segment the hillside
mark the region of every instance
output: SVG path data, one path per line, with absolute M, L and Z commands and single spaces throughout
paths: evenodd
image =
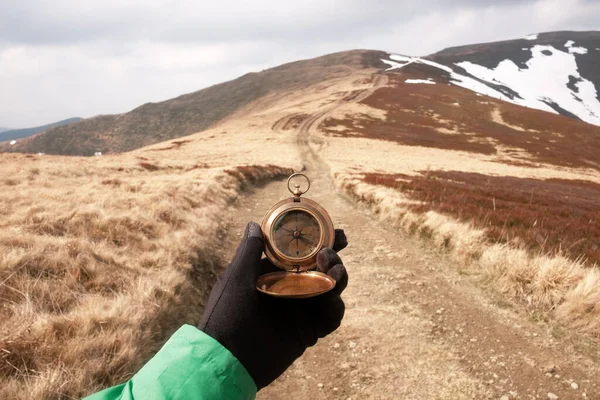
M 230 130 L 228 136 L 198 137 L 165 144 L 158 148 L 127 155 L 79 158 L 42 155 L 3 154 L 0 161 L 0 288 L 0 398 L 13 400 L 78 398 L 127 378 L 147 360 L 181 324 L 198 322 L 202 311 L 202 305 L 221 266 L 213 248 L 220 239 L 224 214 L 246 187 L 277 178 L 283 178 L 302 167 L 291 143 L 271 135 Z
M 384 53 L 361 51 L 339 53 L 310 60 L 294 62 L 257 73 L 250 73 L 232 81 L 212 86 L 202 90 L 159 103 L 147 103 L 125 114 L 99 116 L 84 120 L 78 123 L 56 128 L 25 141 L 21 141 L 12 147 L 0 145 L 0 151 L 15 151 L 19 152 L 90 156 L 97 152 L 105 154 L 128 151 L 152 144 L 184 136 L 204 130 L 225 119 L 260 98 L 274 93 L 301 89 L 320 82 L 346 75 L 353 68 L 371 68 L 375 64 L 380 64 L 379 57 Z
M 450 48 L 422 59 L 393 55 L 386 62 L 394 69 L 402 68 L 407 63 L 415 63 L 425 65 L 435 75 L 450 76 L 453 83 L 485 95 L 516 104 L 582 120 L 591 124 L 600 125 L 600 88 L 600 73 L 597 67 L 600 63 L 600 32 L 554 32 L 532 35 L 522 39 Z
M 81 118 L 71 118 L 69 119 L 63 120 L 53 123 L 37 127 L 11 130 L 13 129 L 0 130 L 0 142 L 16 140 L 24 138 L 43 132 L 52 128 L 62 126 L 81 121 Z
M 197 323 L 212 283 L 230 258 L 245 221 L 260 218 L 273 203 L 286 196 L 283 178 L 292 171 L 304 171 L 314 182 L 309 195 L 328 209 L 337 227 L 345 229 L 351 245 L 341 254 L 351 277 L 344 299 L 348 308 L 342 328 L 303 355 L 276 383 L 258 394 L 261 399 L 312 398 L 518 399 L 523 398 L 594 398 L 600 396 L 600 247 L 600 155 L 600 127 L 580 120 L 521 106 L 485 94 L 504 92 L 450 63 L 359 50 L 296 63 L 240 78 L 246 92 L 252 79 L 275 79 L 270 92 L 251 101 L 232 97 L 237 91 L 231 82 L 213 89 L 228 107 L 227 115 L 202 132 L 146 146 L 129 152 L 98 157 L 10 154 L 0 156 L 0 243 L 0 399 L 77 398 L 129 378 L 182 323 Z M 132 124 L 144 116 L 138 110 L 120 117 Z M 313 78 L 312 85 L 290 75 L 299 71 Z M 196 95 L 213 104 L 203 91 L 183 97 L 191 102 Z M 163 102 L 159 109 L 175 108 L 175 103 Z M 45 133 L 21 142 L 33 143 Z M 126 140 L 115 134 L 111 143 Z
M 251 73 L 234 80 L 163 102 L 145 104 L 126 114 L 99 116 L 66 126 L 56 128 L 16 145 L 0 144 L 0 151 L 9 151 L 88 156 L 98 152 L 105 154 L 128 151 L 151 144 L 199 132 L 235 114 L 239 116 L 246 106 L 259 99 L 274 93 L 298 90 L 348 72 L 348 67 L 379 68 L 398 69 L 415 64 L 430 72 L 429 78 L 440 76 L 458 85 L 492 97 L 516 104 L 578 119 L 600 126 L 600 77 L 597 66 L 600 62 L 600 32 L 553 32 L 533 35 L 517 40 L 463 46 L 446 49 L 424 58 L 410 57 L 374 51 L 344 52 L 292 63 L 257 73 Z

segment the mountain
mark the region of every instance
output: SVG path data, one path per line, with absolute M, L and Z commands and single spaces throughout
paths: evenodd
M 55 127 L 58 127 L 81 121 L 81 118 L 71 118 L 68 119 L 45 125 L 37 127 L 20 129 L 10 130 L 9 129 L 3 130 L 0 129 L 0 142 L 9 141 L 25 138 L 31 136 L 38 134 Z
M 426 81 L 455 85 L 492 98 L 580 120 L 600 126 L 600 74 L 600 32 L 568 32 L 564 31 L 531 35 L 521 39 L 449 48 L 425 57 L 413 57 L 368 50 L 349 51 L 291 63 L 257 73 L 251 73 L 230 81 L 159 103 L 148 103 L 125 114 L 100 116 L 65 126 L 55 128 L 10 147 L 0 144 L 0 150 L 71 155 L 92 155 L 96 152 L 111 153 L 128 151 L 152 144 L 202 131 L 225 120 L 252 111 L 249 105 L 259 99 L 266 105 L 278 93 L 285 93 L 344 76 L 355 67 L 391 72 L 403 70 Z
M 8 131 L 13 129 L 10 128 L 4 128 L 0 127 L 0 133 L 3 132 Z
M 257 99 L 278 92 L 301 89 L 322 81 L 334 79 L 345 74 L 354 67 L 369 68 L 381 64 L 380 58 L 385 57 L 385 52 L 353 51 L 338 53 L 310 60 L 294 62 L 256 73 L 250 73 L 231 81 L 215 85 L 205 89 L 162 102 L 145 104 L 125 114 L 99 116 L 81 121 L 77 123 L 52 129 L 25 142 L 16 144 L 13 150 L 22 152 L 73 155 L 92 155 L 96 152 L 111 153 L 128 151 L 152 144 L 188 135 L 208 128 L 237 112 Z
M 573 32 L 565 31 L 530 35 L 522 39 L 450 48 L 430 56 L 420 61 L 440 70 L 443 74 L 450 73 L 449 67 L 454 75 L 451 80 L 480 93 L 517 104 L 580 119 L 591 124 L 600 125 L 600 48 L 600 32 Z M 395 60 L 403 62 L 402 58 Z

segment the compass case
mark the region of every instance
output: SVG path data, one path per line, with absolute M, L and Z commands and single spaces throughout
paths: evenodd
M 276 204 L 266 213 L 261 225 L 262 231 L 265 238 L 265 252 L 270 261 L 279 268 L 292 272 L 301 272 L 311 270 L 317 266 L 316 257 L 319 251 L 325 247 L 332 247 L 335 239 L 335 232 L 333 224 L 327 212 L 317 203 L 309 199 L 296 197 L 282 200 Z M 285 253 L 276 246 L 275 233 L 275 224 L 283 215 L 294 211 L 299 211 L 309 214 L 318 224 L 320 233 L 318 242 L 311 253 L 303 257 L 293 257 Z
M 256 284 L 257 290 L 270 296 L 286 298 L 307 298 L 316 296 L 327 292 L 334 288 L 336 284 L 335 280 L 326 274 L 314 270 L 317 265 L 317 253 L 325 247 L 332 247 L 335 239 L 335 230 L 330 217 L 324 208 L 314 201 L 298 196 L 285 199 L 276 204 L 265 214 L 261 226 L 262 232 L 265 238 L 265 254 L 272 263 L 284 271 L 267 274 L 260 277 Z M 313 231 L 318 233 L 318 239 L 312 238 L 310 251 L 297 257 L 284 249 L 278 247 L 276 236 L 277 221 L 283 221 L 286 215 L 290 215 L 295 212 L 307 214 L 310 222 L 314 224 Z M 296 225 L 296 229 L 287 229 L 292 243 L 295 239 L 297 243 L 302 239 L 301 230 Z

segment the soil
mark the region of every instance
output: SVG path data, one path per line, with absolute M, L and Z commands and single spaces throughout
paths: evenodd
M 336 226 L 345 230 L 350 245 L 340 253 L 349 273 L 349 284 L 343 295 L 347 308 L 341 328 L 308 350 L 274 383 L 258 393 L 257 399 L 521 399 L 600 399 L 600 351 L 597 343 L 588 338 L 579 336 L 531 312 L 494 291 L 489 285 L 438 250 L 430 248 L 427 243 L 384 224 L 366 208 L 353 202 L 334 188 L 327 163 L 313 150 L 328 145 L 321 140 L 311 147 L 311 132 L 335 107 L 307 116 L 300 122 L 296 114 L 293 125 L 282 119 L 272 129 L 294 129 L 298 135 L 297 144 L 312 183 L 308 197 L 318 202 L 328 210 Z M 251 190 L 232 207 L 229 220 L 225 225 L 227 237 L 221 254 L 226 260 L 231 258 L 246 223 L 250 220 L 259 221 L 272 204 L 290 195 L 283 180 Z

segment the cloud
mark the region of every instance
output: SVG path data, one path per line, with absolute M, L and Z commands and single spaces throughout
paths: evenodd
M 217 2 L 161 0 L 21 0 L 2 5 L 0 11 L 0 126 L 23 127 L 42 124 L 69 117 L 124 112 L 146 102 L 166 99 L 253 71 L 300 59 L 352 48 L 372 48 L 414 55 L 425 55 L 449 46 L 519 37 L 528 33 L 562 29 L 598 29 L 599 2 L 582 0 L 496 1 L 461 0 L 402 1 L 382 0 L 315 0 L 293 1 L 267 0 L 245 1 L 221 0 Z
M 214 2 L 159 0 L 130 0 L 126 2 L 111 0 L 60 0 L 50 1 L 20 0 L 3 7 L 0 28 L 0 36 L 9 42 L 32 44 L 65 43 L 110 39 L 129 40 L 147 40 L 203 42 L 225 41 L 242 38 L 249 40 L 262 39 L 274 34 L 287 39 L 316 38 L 326 33 L 330 37 L 338 35 L 353 35 L 357 32 L 374 31 L 393 23 L 400 23 L 430 10 L 443 10 L 466 7 L 486 7 L 490 5 L 509 5 L 533 2 L 529 1 L 492 0 L 484 1 L 465 0 L 461 1 L 439 0 L 422 1 L 360 0 L 314 0 L 292 1 L 268 0 L 253 1 L 225 0 Z

